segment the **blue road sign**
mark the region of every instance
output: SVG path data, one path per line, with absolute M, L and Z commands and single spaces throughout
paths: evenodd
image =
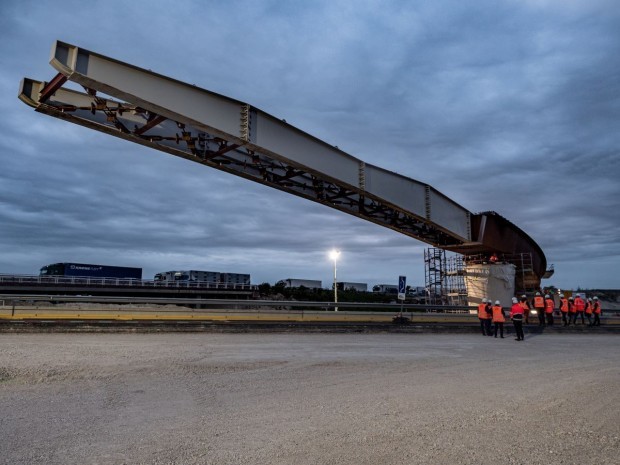
M 401 300 L 405 300 L 406 292 L 406 276 L 399 276 L 398 289 L 398 299 Z

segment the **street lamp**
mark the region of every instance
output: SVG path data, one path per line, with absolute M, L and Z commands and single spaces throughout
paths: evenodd
M 337 305 L 338 300 L 337 299 L 337 260 L 340 254 L 340 251 L 334 249 L 329 253 L 330 258 L 334 261 L 334 301 Z M 334 311 L 338 311 L 338 307 L 336 306 Z

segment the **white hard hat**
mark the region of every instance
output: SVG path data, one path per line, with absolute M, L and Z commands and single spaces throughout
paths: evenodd
M 545 298 L 549 299 L 552 297 L 548 294 L 544 296 L 546 297 Z
M 541 295 L 540 292 L 536 292 L 536 296 L 540 296 Z
M 526 295 L 524 294 L 520 296 L 522 297 L 520 298 L 526 298 Z
M 560 297 L 563 298 L 566 296 L 564 294 L 560 294 Z
M 598 296 L 597 298 L 596 296 L 592 299 L 597 300 L 598 300 Z
M 512 300 L 512 302 L 516 304 L 517 302 L 518 304 L 518 299 L 515 297 L 513 297 Z
M 486 298 L 482 298 L 482 303 L 486 303 L 487 301 L 487 299 Z
M 495 305 L 500 305 L 500 301 L 498 300 L 496 300 L 495 303 Z

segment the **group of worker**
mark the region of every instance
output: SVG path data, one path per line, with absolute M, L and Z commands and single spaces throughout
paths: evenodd
M 526 296 L 522 294 L 521 299 L 513 298 L 509 316 L 513 323 L 516 335 L 515 341 L 524 341 L 523 324 L 529 324 L 529 317 L 532 310 L 536 311 L 539 326 L 554 326 L 554 317 L 555 303 L 553 297 L 548 294 L 543 297 L 540 291 L 535 296 L 530 303 Z M 562 293 L 560 299 L 560 312 L 562 316 L 563 326 L 576 325 L 579 318 L 581 319 L 581 324 L 585 326 L 585 318 L 587 318 L 589 326 L 600 326 L 601 305 L 597 296 L 586 300 L 579 295 L 566 299 Z M 506 318 L 503 308 L 497 299 L 493 305 L 491 299 L 483 298 L 478 307 L 478 317 L 480 321 L 481 331 L 484 336 L 493 336 L 497 338 L 499 329 L 500 338 L 504 338 L 504 325 Z M 493 323 L 494 331 L 490 330 Z

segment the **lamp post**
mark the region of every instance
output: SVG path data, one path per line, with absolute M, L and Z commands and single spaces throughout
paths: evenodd
M 329 256 L 334 262 L 334 301 L 336 305 L 338 301 L 337 298 L 337 260 L 340 254 L 340 251 L 334 249 L 330 252 Z M 334 311 L 338 311 L 338 307 L 336 306 Z

